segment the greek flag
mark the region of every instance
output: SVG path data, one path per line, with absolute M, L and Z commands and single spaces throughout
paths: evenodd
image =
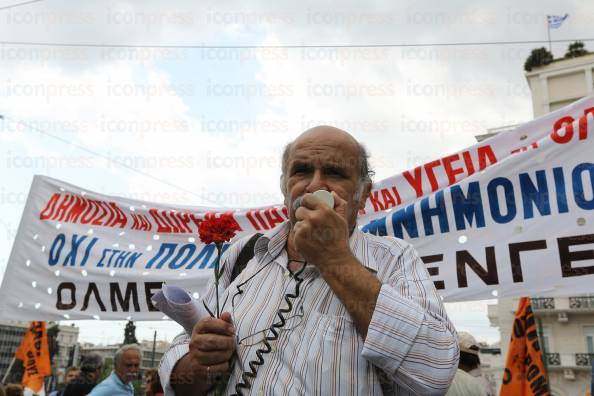
M 555 29 L 560 27 L 563 22 L 568 16 L 568 14 L 563 15 L 565 16 L 559 16 L 547 15 L 548 24 L 549 28 L 551 28 Z

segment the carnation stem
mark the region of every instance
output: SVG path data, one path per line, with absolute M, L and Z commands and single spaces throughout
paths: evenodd
M 219 295 L 219 279 L 221 275 L 220 272 L 220 266 L 221 254 L 223 243 L 221 242 L 215 242 L 215 245 L 217 249 L 217 257 L 215 265 L 215 278 L 216 300 L 216 312 L 217 318 L 220 318 Z

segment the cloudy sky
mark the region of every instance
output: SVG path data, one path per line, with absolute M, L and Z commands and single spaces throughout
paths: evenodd
M 349 131 L 370 148 L 378 180 L 470 145 L 489 129 L 532 119 L 531 95 L 523 73 L 523 64 L 531 49 L 545 44 L 528 43 L 506 44 L 500 43 L 547 40 L 546 15 L 570 15 L 561 28 L 552 31 L 552 40 L 589 39 L 594 15 L 592 6 L 580 1 L 502 1 L 494 2 L 434 1 L 306 1 L 298 2 L 260 0 L 247 2 L 181 1 L 83 1 L 43 0 L 13 8 L 3 8 L 19 1 L 0 1 L 0 91 L 0 151 L 0 280 L 4 273 L 32 177 L 36 174 L 48 175 L 102 193 L 159 202 L 228 207 L 247 207 L 279 203 L 279 156 L 283 146 L 302 131 L 317 124 L 331 124 Z M 499 340 L 498 330 L 489 326 L 485 301 L 448 305 L 456 326 L 490 342 Z M 79 322 L 81 340 L 100 343 L 121 342 L 122 322 Z M 139 338 L 150 338 L 156 329 L 161 340 L 171 338 L 179 328 L 166 322 L 137 323 Z M 563 56 L 567 43 L 553 43 L 555 57 Z M 420 44 L 471 42 L 481 45 L 424 46 Z M 27 45 L 23 43 L 94 44 L 90 46 Z M 380 44 L 407 44 L 403 47 L 387 47 Z

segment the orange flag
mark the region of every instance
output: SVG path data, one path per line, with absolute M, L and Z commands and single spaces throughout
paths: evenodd
M 500 394 L 501 396 L 514 395 L 550 395 L 549 384 L 543 361 L 543 354 L 540 346 L 533 313 L 531 306 L 530 298 L 523 296 L 520 300 L 514 321 L 512 334 L 510 340 L 508 354 Z
M 16 353 L 15 358 L 23 360 L 24 370 L 22 384 L 24 388 L 29 388 L 33 394 L 44 394 L 44 377 L 52 374 L 51 370 L 46 327 L 46 322 L 33 321 L 25 335 Z

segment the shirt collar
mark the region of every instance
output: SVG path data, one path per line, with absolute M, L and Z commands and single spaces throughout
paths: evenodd
M 290 229 L 290 223 L 288 220 L 277 227 L 263 234 L 257 241 L 254 248 L 254 253 L 259 263 L 266 263 L 277 258 L 285 247 Z M 359 261 L 363 265 L 374 273 L 377 273 L 378 269 L 377 263 L 369 253 L 369 249 L 365 244 L 366 235 L 356 227 L 355 228 L 349 239 L 349 244 L 351 251 Z
M 122 381 L 114 370 L 111 374 L 113 381 L 118 385 L 127 388 L 133 387 L 134 386 L 130 383 L 127 384 Z
M 254 253 L 259 263 L 260 262 L 273 260 L 280 255 L 286 244 L 290 229 L 290 221 L 285 221 L 284 223 L 262 235 L 257 241 L 254 247 Z

